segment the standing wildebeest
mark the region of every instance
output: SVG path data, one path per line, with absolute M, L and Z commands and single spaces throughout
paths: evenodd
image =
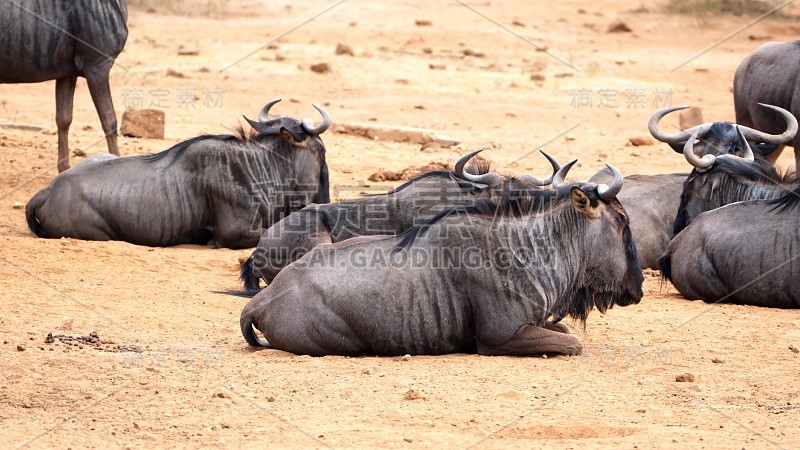
M 127 8 L 124 0 L 17 0 L 4 2 L 0 10 L 0 83 L 33 83 L 56 79 L 56 121 L 58 129 L 58 171 L 62 172 L 69 168 L 68 134 L 72 119 L 74 90 L 79 76 L 86 78 L 92 99 L 99 116 L 110 153 L 119 155 L 117 143 L 117 123 L 109 83 L 109 73 L 115 59 L 124 47 L 127 37 Z
M 324 145 L 319 136 L 330 125 L 330 117 L 321 107 L 313 106 L 323 115 L 323 122 L 318 126 L 289 117 L 267 118 L 269 108 L 279 100 L 272 100 L 261 110 L 258 121 L 247 120 L 256 132 L 240 131 L 239 135 L 204 135 L 185 141 L 157 154 L 127 157 L 79 164 L 55 177 L 48 186 L 33 196 L 26 208 L 27 221 L 31 230 L 39 237 L 71 237 L 90 240 L 122 240 L 141 245 L 166 246 L 188 243 L 204 245 L 212 240 L 217 247 L 243 248 L 255 246 L 263 230 L 289 213 L 311 203 L 327 203 L 329 199 L 328 173 Z
M 701 299 L 707 302 L 723 302 L 781 308 L 800 308 L 800 199 L 800 188 L 776 199 L 747 201 L 731 204 L 702 214 L 671 241 L 661 261 L 662 274 L 689 300 Z
M 397 235 L 447 209 L 469 206 L 477 199 L 492 195 L 501 195 L 504 190 L 514 197 L 525 191 L 538 188 L 551 183 L 553 176 L 541 179 L 528 175 L 507 178 L 487 171 L 489 165 L 471 162 L 470 170 L 464 171 L 465 163 L 482 150 L 477 150 L 466 155 L 456 163 L 454 171 L 434 171 L 418 176 L 388 193 L 375 195 L 323 205 L 310 205 L 273 225 L 261 236 L 258 247 L 241 267 L 241 278 L 247 291 L 259 290 L 259 279 L 263 278 L 268 284 L 285 267 L 301 257 L 317 245 L 342 241 L 353 237 L 373 235 Z M 552 157 L 542 151 L 552 166 L 554 176 L 561 167 Z
M 737 123 L 773 133 L 779 133 L 783 126 L 778 114 L 756 107 L 759 102 L 778 106 L 790 111 L 796 116 L 800 116 L 800 42 L 770 42 L 761 46 L 743 60 L 735 73 L 733 87 L 734 103 Z M 800 137 L 795 134 L 792 145 L 795 150 L 796 171 L 800 176 Z M 780 153 L 780 149 L 768 157 L 773 164 Z
M 693 148 L 694 139 L 689 139 L 684 146 L 684 157 L 694 168 L 685 181 L 677 214 L 674 221 L 673 230 L 675 234 L 680 232 L 702 213 L 735 202 L 760 199 L 772 199 L 780 197 L 797 187 L 795 176 L 788 174 L 780 177 L 774 167 L 765 158 L 756 158 L 743 133 L 739 132 L 739 136 L 744 152 L 742 157 L 730 154 L 718 156 L 708 155 L 699 158 Z
M 512 201 L 506 196 L 488 198 L 463 211 L 444 214 L 426 224 L 415 226 L 401 236 L 369 236 L 319 246 L 286 268 L 244 307 L 239 323 L 246 341 L 253 346 L 268 346 L 299 354 L 318 355 L 364 355 L 439 354 L 459 352 L 476 352 L 483 355 L 530 355 L 546 353 L 579 354 L 583 349 L 579 339 L 564 332 L 564 325 L 548 323 L 549 316 L 559 319 L 569 315 L 584 321 L 593 306 L 603 311 L 617 304 L 624 306 L 641 301 L 643 278 L 623 207 L 615 198 L 622 186 L 622 175 L 614 169 L 616 176 L 611 186 L 582 183 L 563 185 L 560 177 L 553 178 L 553 190 L 540 190 L 528 197 L 530 202 Z M 256 337 L 254 327 L 263 333 L 268 343 Z

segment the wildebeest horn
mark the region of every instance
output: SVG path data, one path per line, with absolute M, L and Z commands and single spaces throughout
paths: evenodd
M 565 185 L 564 181 L 565 181 L 566 176 L 569 171 L 574 164 L 577 163 L 578 159 L 573 159 L 560 168 L 554 176 L 553 175 L 552 184 L 553 188 L 559 188 Z
M 714 165 L 716 158 L 714 154 L 706 154 L 701 158 L 696 155 L 693 150 L 694 143 L 698 136 L 701 130 L 696 127 L 693 128 L 697 128 L 695 131 L 686 142 L 683 149 L 683 153 L 687 161 L 693 166 L 703 171 L 707 170 Z
M 456 177 L 475 183 L 492 185 L 500 181 L 502 177 L 499 174 L 492 172 L 480 175 L 474 175 L 464 171 L 464 167 L 471 158 L 485 149 L 479 149 L 465 155 L 456 162 L 454 169 L 454 173 Z
M 669 135 L 662 132 L 658 129 L 658 124 L 664 116 L 672 112 L 689 108 L 689 106 L 675 106 L 660 109 L 653 114 L 649 120 L 648 127 L 650 134 L 657 140 L 667 143 L 678 143 L 686 141 L 693 133 L 699 129 L 702 130 L 701 135 L 711 127 L 711 124 L 703 124 L 687 129 L 675 134 Z
M 614 180 L 610 186 L 603 184 L 598 185 L 597 191 L 599 196 L 603 199 L 607 201 L 611 201 L 621 191 L 623 184 L 624 178 L 621 172 L 616 168 L 610 164 L 606 164 L 606 166 L 614 175 Z
M 315 128 L 314 123 L 307 119 L 302 122 L 302 126 L 306 133 L 313 135 L 317 135 L 321 134 L 328 129 L 331 123 L 331 119 L 327 112 L 322 108 L 316 104 L 311 105 L 322 115 L 323 119 L 322 123 Z
M 270 101 L 261 109 L 258 115 L 258 121 L 262 123 L 266 123 L 269 121 L 268 114 L 272 106 L 281 101 L 282 99 L 278 98 Z
M 741 126 L 744 136 L 755 142 L 760 142 L 772 144 L 782 144 L 794 138 L 798 130 L 798 121 L 790 112 L 780 107 L 763 103 L 757 103 L 762 106 L 771 109 L 783 117 L 787 124 L 787 128 L 783 133 L 776 135 L 765 133 L 745 126 Z
M 538 186 L 545 186 L 551 184 L 556 173 L 561 169 L 561 165 L 559 164 L 557 160 L 543 150 L 539 149 L 540 153 L 549 161 L 553 169 L 553 174 L 545 179 L 541 179 L 537 177 L 528 174 L 522 175 L 518 177 L 520 179 Z

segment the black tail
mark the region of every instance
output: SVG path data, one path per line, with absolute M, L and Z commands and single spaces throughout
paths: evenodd
M 218 291 L 212 291 L 213 293 L 220 294 L 235 296 L 246 298 L 251 298 L 260 292 L 260 289 L 251 290 L 249 289 L 245 289 L 240 291 L 232 290 Z
M 243 282 L 245 291 L 253 291 L 257 292 L 260 290 L 259 281 L 260 277 L 255 274 L 253 270 L 253 253 L 241 266 L 240 269 L 240 274 L 239 279 Z
M 667 251 L 658 259 L 658 264 L 661 274 L 662 280 L 672 282 L 671 265 L 671 251 Z
M 250 346 L 255 347 L 268 348 L 272 348 L 270 344 L 265 340 L 258 337 L 255 333 L 255 329 L 252 321 L 249 316 L 243 315 L 240 320 L 240 327 L 243 335 L 246 341 Z
M 35 194 L 26 205 L 26 220 L 30 230 L 37 236 L 43 238 L 47 238 L 49 237 L 44 231 L 40 223 L 36 217 L 36 210 L 44 203 L 45 197 L 42 190 Z

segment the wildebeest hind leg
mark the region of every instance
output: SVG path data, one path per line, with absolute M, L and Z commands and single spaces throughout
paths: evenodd
M 549 353 L 554 353 L 568 355 L 578 355 L 582 353 L 582 345 L 578 337 L 529 324 L 520 328 L 514 336 L 504 344 L 494 347 L 489 347 L 478 342 L 478 353 L 486 355 L 501 355 L 520 356 L 537 355 Z
M 117 142 L 117 121 L 113 104 L 109 83 L 109 77 L 110 65 L 96 68 L 85 74 L 92 99 L 98 114 L 104 132 L 108 147 L 109 152 L 115 155 L 119 156 L 119 152 Z

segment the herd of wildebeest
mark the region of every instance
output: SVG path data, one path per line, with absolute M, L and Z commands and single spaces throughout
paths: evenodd
M 792 145 L 800 163 L 797 116 L 800 112 L 800 42 L 764 44 L 745 59 L 735 73 L 733 89 L 736 123 L 714 121 L 671 134 L 658 127 L 662 117 L 686 107 L 670 107 L 654 112 L 648 124 L 650 134 L 686 159 L 690 173 L 624 176 L 609 164 L 586 182 L 569 181 L 567 176 L 576 159 L 562 165 L 542 150 L 553 171 L 548 177 L 500 175 L 473 151 L 456 162 L 454 170 L 423 173 L 388 193 L 330 203 L 326 149 L 321 136 L 332 123 L 327 111 L 316 105 L 322 122 L 269 116 L 279 99 L 270 101 L 234 135 L 201 135 L 156 154 L 118 157 L 115 121 L 107 74 L 127 35 L 124 1 L 101 2 L 101 18 L 120 22 L 118 36 L 77 12 L 98 6 L 97 0 L 81 0 L 68 7 L 34 3 L 66 34 L 23 26 L 30 22 L 24 5 L 3 9 L 0 25 L 13 31 L 0 33 L 0 83 L 19 83 L 56 79 L 59 174 L 28 202 L 25 213 L 29 228 L 37 237 L 124 241 L 149 246 L 193 244 L 256 249 L 241 266 L 242 295 L 253 296 L 240 315 L 241 332 L 249 345 L 311 355 L 384 355 L 468 352 L 490 355 L 579 354 L 583 346 L 560 321 L 568 316 L 584 322 L 590 310 L 637 304 L 643 296 L 643 268 L 657 269 L 687 298 L 780 308 L 800 308 L 800 192 L 795 173 L 778 173 L 773 164 L 785 145 Z M 86 77 L 113 154 L 94 155 L 69 169 L 67 139 L 76 77 Z M 14 44 L 35 31 L 42 35 L 29 46 Z M 72 38 L 86 45 L 65 45 Z

